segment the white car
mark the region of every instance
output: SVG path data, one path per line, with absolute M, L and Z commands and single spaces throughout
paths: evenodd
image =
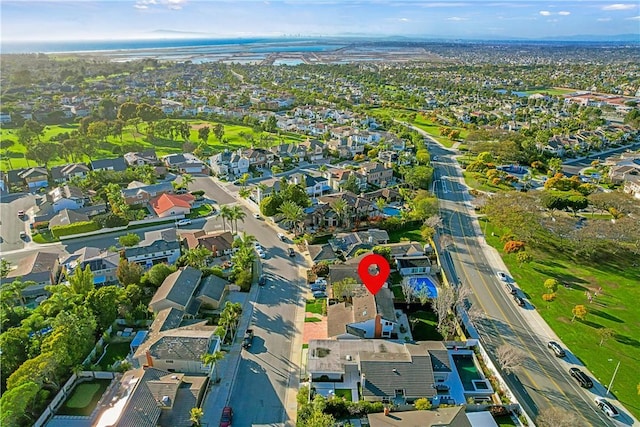
M 262 247 L 260 243 L 258 242 L 253 242 L 253 244 L 254 248 L 258 251 L 262 250 Z
M 266 252 L 261 249 L 259 249 L 258 248 L 257 253 L 260 258 L 266 258 Z
M 598 408 L 609 417 L 614 418 L 619 416 L 619 412 L 617 410 L 610 402 L 605 399 L 601 397 L 596 397 L 595 402 Z
M 254 213 L 253 215 L 255 219 L 261 219 L 261 215 L 258 213 Z
M 286 238 L 284 234 L 279 232 L 278 234 L 277 232 L 277 237 L 280 239 L 278 240 L 285 241 L 285 237 Z
M 193 223 L 192 222 L 191 219 L 184 218 L 186 219 L 182 219 L 178 221 L 177 221 L 176 225 L 179 226 L 189 225 Z
M 498 271 L 496 274 L 499 279 L 504 282 L 509 282 L 509 278 L 508 278 L 507 274 L 501 271 Z

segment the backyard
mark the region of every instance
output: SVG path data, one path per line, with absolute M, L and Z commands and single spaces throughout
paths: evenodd
M 500 239 L 503 230 L 489 222 L 486 226 L 485 235 L 488 243 L 499 251 L 510 272 L 531 303 L 567 346 L 587 367 L 602 384 L 608 385 L 619 360 L 620 366 L 611 391 L 636 416 L 640 416 L 640 397 L 638 393 L 640 361 L 640 312 L 634 305 L 640 298 L 640 269 L 633 265 L 634 259 L 612 253 L 600 254 L 598 263 L 569 257 L 558 249 L 560 242 L 545 242 L 544 248 L 526 248 L 533 257 L 533 262 L 521 264 L 516 261 L 516 254 L 505 254 Z M 549 278 L 555 278 L 565 286 L 560 286 L 553 301 L 545 302 L 541 296 L 547 292 L 542 283 Z M 576 319 L 572 321 L 572 308 L 579 304 L 585 305 L 588 313 L 584 320 Z M 597 331 L 604 328 L 615 331 L 614 335 L 600 344 L 601 338 Z M 586 295 L 587 291 L 592 295 L 597 294 L 590 304 Z M 484 218 L 480 225 L 485 228 Z
M 106 348 L 106 351 L 103 357 L 101 358 L 99 363 L 102 370 L 107 370 L 107 367 L 115 362 L 120 361 L 126 358 L 130 351 L 130 341 L 126 341 L 124 342 L 110 342 Z
M 111 382 L 111 379 L 93 379 L 90 381 L 82 382 L 76 386 L 69 397 L 57 412 L 58 415 L 89 416 L 92 412 L 105 391 Z
M 436 330 L 437 322 L 437 315 L 432 311 L 420 310 L 408 314 L 409 322 L 411 326 L 414 340 L 419 341 L 427 341 L 431 340 L 436 341 L 441 341 L 444 339 L 440 333 Z

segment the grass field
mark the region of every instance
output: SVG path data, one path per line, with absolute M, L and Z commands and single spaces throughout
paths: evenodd
M 127 356 L 130 350 L 130 342 L 117 342 L 115 343 L 109 343 L 106 349 L 106 353 L 100 361 L 100 366 L 106 369 L 107 366 L 117 361 L 122 360 Z
M 316 300 L 312 299 L 307 301 L 305 311 L 311 313 L 319 314 L 322 315 L 323 313 L 323 309 L 325 302 L 325 300 Z
M 158 138 L 152 143 L 146 141 L 145 136 L 137 133 L 133 127 L 128 126 L 124 129 L 122 139 L 110 136 L 105 141 L 97 143 L 98 147 L 94 159 L 114 157 L 129 151 L 138 151 L 148 148 L 154 148 L 158 156 L 182 152 L 182 147 L 185 141 L 181 138 L 174 140 Z M 253 135 L 254 140 L 257 144 L 259 137 L 253 132 L 251 127 L 237 125 L 223 124 L 225 131 L 223 138 L 224 143 L 220 141 L 211 133 L 207 141 L 208 150 L 212 153 L 220 152 L 226 149 L 232 150 L 240 148 L 245 148 L 251 145 L 241 134 Z M 9 140 L 15 142 L 3 155 L 0 164 L 0 170 L 16 169 L 35 166 L 35 162 L 26 160 L 24 156 L 26 148 L 17 141 L 16 129 L 0 129 L 0 141 Z M 49 141 L 54 135 L 79 129 L 77 124 L 70 124 L 66 125 L 52 125 L 45 128 L 41 141 Z M 294 143 L 306 140 L 306 136 L 290 133 L 272 134 L 264 133 L 272 138 L 270 145 L 290 142 Z M 216 123 L 199 120 L 186 120 L 192 127 L 189 139 L 194 144 L 200 143 L 197 129 L 204 125 L 213 127 Z M 56 158 L 49 163 L 49 167 L 67 163 L 67 160 Z M 89 161 L 86 157 L 83 161 Z
M 406 241 L 423 242 L 423 238 L 422 238 L 420 229 L 419 228 L 413 229 L 394 231 L 388 231 L 389 237 L 389 243 L 397 243 L 401 241 Z
M 505 183 L 494 185 L 488 181 L 484 175 L 480 173 L 476 172 L 469 172 L 463 171 L 463 176 L 468 187 L 482 191 L 489 192 L 494 192 L 502 190 L 505 191 L 513 191 L 514 187 Z
M 640 416 L 640 398 L 637 387 L 640 383 L 640 312 L 635 304 L 640 300 L 640 268 L 633 265 L 637 258 L 618 256 L 597 262 L 576 260 L 568 257 L 560 251 L 527 249 L 535 260 L 528 264 L 519 265 L 514 254 L 505 254 L 499 238 L 503 230 L 488 222 L 486 229 L 487 242 L 499 250 L 510 272 L 531 303 L 535 306 L 541 315 L 569 348 L 588 368 L 603 385 L 607 386 L 612 378 L 616 365 L 620 361 L 620 367 L 611 391 L 636 417 Z M 555 278 L 568 287 L 560 287 L 555 300 L 549 303 L 542 301 L 542 294 L 546 293 L 542 283 L 549 278 Z M 572 308 L 578 304 L 584 304 L 589 312 L 585 319 L 572 321 Z M 597 331 L 603 328 L 611 328 L 617 333 L 601 345 Z M 600 288 L 601 292 L 589 304 L 585 292 L 593 293 Z M 485 227 L 483 218 L 481 228 Z
M 352 394 L 350 389 L 335 389 L 335 396 L 339 398 L 343 398 L 347 401 L 352 401 Z
M 95 380 L 81 383 L 77 385 L 69 398 L 57 412 L 58 415 L 64 415 L 87 416 L 91 414 L 98 402 L 109 385 L 111 380 Z
M 538 93 L 551 95 L 553 96 L 562 95 L 575 92 L 576 91 L 571 89 L 557 88 L 540 88 L 542 89 L 531 90 L 523 92 L 529 95 L 530 95 Z
M 431 340 L 440 341 L 444 339 L 436 329 L 437 321 L 437 315 L 431 311 L 417 311 L 409 315 L 409 322 L 412 327 L 412 333 L 414 340 L 419 341 Z

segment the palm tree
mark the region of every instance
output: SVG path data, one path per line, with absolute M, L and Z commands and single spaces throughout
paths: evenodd
M 217 362 L 223 359 L 225 354 L 221 351 L 218 350 L 212 353 L 206 353 L 201 356 L 201 362 L 206 366 L 212 365 L 212 371 L 214 374 L 214 382 L 218 382 L 217 367 Z
M 212 255 L 211 251 L 204 247 L 198 247 L 200 248 L 189 249 L 185 252 L 183 256 L 186 263 L 188 265 L 195 268 L 202 268 L 206 266 L 206 262 L 208 258 Z
M 183 174 L 181 178 L 181 182 L 183 187 L 186 189 L 188 189 L 189 184 L 193 183 L 194 182 L 194 178 L 189 174 Z
M 246 247 L 251 247 L 252 243 L 257 241 L 256 237 L 252 235 L 248 234 L 244 231 L 243 232 L 241 237 L 242 245 Z
M 283 216 L 283 223 L 287 226 L 293 228 L 296 235 L 298 234 L 298 227 L 300 223 L 304 220 L 305 216 L 303 209 L 298 205 L 291 201 L 284 201 L 278 210 Z
M 330 205 L 333 210 L 337 216 L 340 223 L 343 227 L 346 222 L 346 217 L 348 206 L 347 202 L 343 199 L 338 199 L 333 202 Z
M 244 220 L 246 216 L 246 214 L 239 205 L 234 205 L 231 209 L 231 218 L 235 223 L 235 231 L 237 234 L 238 230 L 237 225 L 238 220 L 244 222 Z
M 226 230 L 226 225 L 225 220 L 229 220 L 230 224 L 231 224 L 232 213 L 232 209 L 231 207 L 227 205 L 223 205 L 220 209 L 220 214 L 219 214 L 222 219 L 223 223 L 223 228 L 225 232 Z M 231 231 L 233 231 L 232 227 L 231 226 Z
M 384 213 L 383 212 L 383 210 L 386 205 L 386 200 L 382 198 L 378 198 L 375 203 L 376 207 L 380 214 Z

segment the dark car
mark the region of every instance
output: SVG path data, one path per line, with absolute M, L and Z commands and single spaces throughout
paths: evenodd
M 247 329 L 243 338 L 242 347 L 246 349 L 248 349 L 252 346 L 252 342 L 254 337 L 254 334 L 253 329 Z
M 223 408 L 222 414 L 220 420 L 219 427 L 231 427 L 232 423 L 233 413 L 232 407 L 227 406 Z
M 551 349 L 556 357 L 565 357 L 566 355 L 565 351 L 562 348 L 559 344 L 553 341 L 548 342 L 548 348 Z
M 288 251 L 289 258 L 290 257 L 295 257 L 295 252 L 293 248 L 289 248 Z
M 526 304 L 524 299 L 521 297 L 517 295 L 514 295 L 513 298 L 517 305 L 518 305 L 521 307 L 525 307 Z
M 572 377 L 576 379 L 581 387 L 589 389 L 593 387 L 593 383 L 591 379 L 583 372 L 580 369 L 576 368 L 570 368 L 569 372 Z
M 263 275 L 262 277 L 261 275 L 258 281 L 258 285 L 260 286 L 264 286 L 266 283 L 266 277 Z

